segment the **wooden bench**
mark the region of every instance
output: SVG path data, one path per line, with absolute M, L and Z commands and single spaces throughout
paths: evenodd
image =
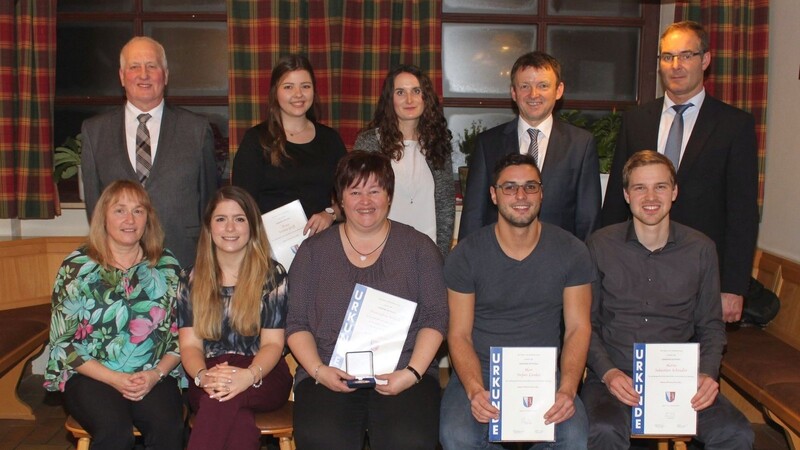
M 50 295 L 55 275 L 64 257 L 81 244 L 83 237 L 61 238 L 7 239 L 0 241 L 0 419 L 35 420 L 31 408 L 18 397 L 16 389 L 28 361 L 40 353 L 48 338 L 50 314 Z
M 765 423 L 765 416 L 783 428 L 791 449 L 800 449 L 800 264 L 764 252 L 757 255 L 754 273 L 757 279 L 777 294 L 781 301 L 781 308 L 777 317 L 765 328 L 729 328 L 727 349 L 721 364 L 721 391 L 754 423 Z

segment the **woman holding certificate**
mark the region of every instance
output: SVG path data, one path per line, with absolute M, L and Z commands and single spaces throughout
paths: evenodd
M 448 255 L 452 240 L 455 212 L 455 193 L 451 158 L 452 150 L 451 141 L 452 137 L 432 82 L 417 66 L 401 65 L 391 71 L 384 80 L 382 92 L 372 121 L 356 140 L 354 149 L 379 152 L 390 157 L 395 176 L 395 188 L 392 207 L 389 215 L 390 219 L 404 223 L 429 236 L 439 247 L 443 255 Z
M 260 432 L 255 423 L 254 412 L 275 410 L 286 403 L 291 386 L 291 376 L 283 356 L 287 297 L 287 277 L 284 268 L 269 258 L 269 248 L 255 201 L 242 188 L 227 186 L 220 189 L 210 201 L 204 216 L 195 266 L 182 276 L 178 291 L 178 324 L 182 363 L 190 379 L 189 402 L 196 415 L 187 449 L 260 449 Z
M 409 226 L 387 219 L 394 190 L 394 174 L 389 158 L 381 154 L 353 151 L 339 161 L 334 188 L 347 221 L 303 242 L 294 260 L 290 274 L 291 297 L 286 330 L 288 344 L 299 364 L 295 380 L 294 429 L 298 449 L 362 449 L 367 429 L 372 449 L 434 449 L 438 442 L 440 389 L 435 355 L 446 331 L 448 315 L 441 254 L 432 240 Z M 335 350 L 348 343 L 340 339 L 341 330 L 370 344 L 346 355 L 347 359 L 353 354 L 375 356 L 375 388 L 354 388 L 356 377 L 344 370 L 341 358 L 335 357 Z M 380 336 L 385 329 L 396 327 L 404 314 L 407 318 L 408 330 L 388 336 Z M 382 362 L 394 351 L 394 362 L 387 370 Z M 351 322 L 355 314 L 362 314 L 357 324 Z M 360 302 L 356 312 L 351 305 Z
M 338 161 L 346 152 L 345 145 L 336 131 L 317 122 L 319 103 L 313 69 L 308 59 L 301 55 L 289 55 L 280 59 L 272 70 L 269 95 L 267 120 L 248 130 L 243 137 L 233 163 L 232 184 L 243 188 L 254 197 L 262 214 L 299 199 L 308 218 L 304 233 L 312 235 L 331 226 L 336 219 L 335 207 L 332 203 L 333 185 L 333 175 Z

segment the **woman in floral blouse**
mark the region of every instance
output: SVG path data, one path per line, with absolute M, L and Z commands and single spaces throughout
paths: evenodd
M 92 435 L 92 449 L 130 449 L 135 441 L 131 431 L 134 425 L 141 431 L 148 449 L 182 449 L 182 401 L 175 377 L 169 376 L 179 362 L 175 301 L 180 267 L 173 254 L 163 248 L 163 232 L 146 192 L 138 182 L 120 179 L 108 186 L 99 199 L 91 223 L 87 244 L 70 254 L 63 262 L 58 272 L 53 290 L 50 338 L 50 355 L 45 376 L 45 389 L 63 391 L 67 410 Z
M 227 186 L 220 189 L 206 207 L 194 268 L 182 276 L 178 296 L 178 320 L 182 362 L 187 374 L 195 379 L 189 388 L 189 402 L 196 415 L 188 446 L 190 450 L 234 449 L 243 450 L 260 449 L 260 432 L 255 423 L 254 412 L 276 410 L 287 402 L 292 379 L 283 356 L 287 298 L 287 274 L 281 265 L 270 259 L 269 247 L 255 201 L 243 188 Z

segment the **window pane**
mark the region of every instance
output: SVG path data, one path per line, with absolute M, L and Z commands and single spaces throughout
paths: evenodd
M 184 96 L 226 96 L 228 91 L 227 71 L 228 67 L 227 34 L 227 24 L 223 22 L 151 22 L 144 24 L 144 32 L 160 42 L 165 48 L 168 60 L 169 72 L 169 94 Z
M 548 14 L 560 16 L 590 16 L 641 17 L 641 0 L 548 0 L 547 5 Z
M 56 106 L 54 109 L 54 142 L 55 146 L 59 146 L 65 141 L 67 137 L 76 137 L 81 131 L 81 125 L 84 120 L 114 108 L 116 106 L 70 106 Z M 122 104 L 122 99 L 119 103 Z
M 556 25 L 548 27 L 547 51 L 559 59 L 562 66 L 562 75 L 565 85 L 565 97 L 574 100 L 602 100 L 635 101 L 637 94 L 639 41 L 640 37 L 639 28 L 627 27 L 589 27 Z
M 509 97 L 510 71 L 516 59 L 522 54 L 535 49 L 537 29 L 534 25 L 518 25 L 452 24 L 444 23 L 443 28 L 442 50 L 443 64 L 443 91 L 445 97 Z
M 198 12 L 226 12 L 225 0 L 143 0 L 143 9 L 148 12 L 153 11 L 163 11 Z
M 121 87 L 118 73 L 119 69 L 119 54 L 122 47 L 133 35 L 133 23 L 97 22 L 82 22 L 74 23 L 60 22 L 57 26 L 57 34 L 56 95 L 61 96 L 95 96 L 99 95 L 112 96 L 122 95 L 123 91 Z
M 101 1 L 95 0 L 57 0 L 57 12 L 130 12 L 133 8 L 133 0 L 105 0 Z
M 444 0 L 443 5 L 443 12 L 448 13 L 478 13 L 501 14 L 525 14 L 536 15 L 538 4 L 538 0 Z
M 452 160 L 453 158 L 453 171 L 457 172 L 457 167 L 466 165 L 464 155 L 459 149 L 459 143 L 462 141 L 465 134 L 465 129 L 470 129 L 473 123 L 480 124 L 484 129 L 488 129 L 500 124 L 514 119 L 516 115 L 512 109 L 480 108 L 454 108 L 448 107 L 443 110 L 453 137 L 452 143 L 453 149 Z

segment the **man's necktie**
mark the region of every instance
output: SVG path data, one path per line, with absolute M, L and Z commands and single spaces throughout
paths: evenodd
M 675 105 L 672 106 L 676 114 L 669 131 L 665 147 L 664 155 L 671 160 L 676 171 L 678 170 L 680 159 L 684 127 L 683 112 L 694 104 L 688 103 L 689 104 Z
M 152 166 L 151 152 L 150 135 L 146 123 L 152 116 L 146 113 L 140 114 L 137 118 L 139 122 L 136 135 L 136 172 L 140 183 L 144 184 L 150 173 Z
M 528 155 L 533 157 L 538 168 L 539 165 L 538 162 L 538 136 L 539 130 L 534 128 L 530 128 L 526 131 L 529 135 L 531 140 L 527 153 Z

